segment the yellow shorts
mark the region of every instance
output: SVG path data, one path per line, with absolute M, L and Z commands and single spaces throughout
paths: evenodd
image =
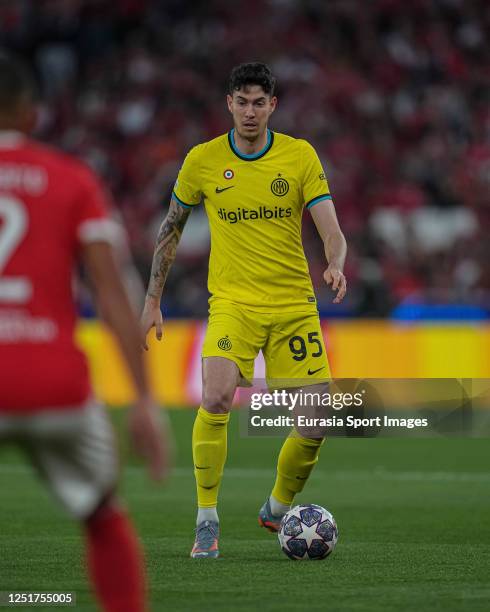
M 279 384 L 290 387 L 329 381 L 331 376 L 318 314 L 316 310 L 297 312 L 260 313 L 230 302 L 214 299 L 211 305 L 207 330 L 203 346 L 202 357 L 224 357 L 236 363 L 244 380 L 242 386 L 250 384 L 254 376 L 254 362 L 261 349 L 266 365 L 266 379 L 269 384 Z

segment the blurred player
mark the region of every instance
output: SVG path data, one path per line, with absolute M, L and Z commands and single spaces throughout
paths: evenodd
M 260 349 L 264 353 L 267 379 L 305 380 L 311 385 L 329 380 L 330 374 L 314 294 L 301 239 L 301 219 L 305 207 L 310 211 L 323 242 L 328 266 L 323 276 L 336 292 L 334 302 L 339 303 L 347 292 L 343 270 L 347 245 L 338 223 L 323 168 L 314 149 L 307 142 L 268 130 L 267 123 L 278 102 L 274 94 L 275 80 L 266 64 L 252 63 L 239 65 L 231 72 L 227 101 L 235 126 L 229 133 L 193 148 L 186 157 L 176 182 L 168 214 L 159 231 L 142 321 L 144 337 L 153 325 L 158 339 L 162 337 L 161 295 L 169 269 L 174 259 L 178 242 L 192 208 L 204 200 L 211 230 L 211 252 L 209 266 L 210 315 L 203 351 L 203 399 L 195 421 L 192 441 L 198 503 L 196 539 L 190 556 L 197 558 L 217 557 L 219 528 L 217 501 L 227 450 L 227 424 L 234 394 L 238 385 L 253 378 L 254 361 Z M 290 507 L 296 493 L 301 491 L 318 458 L 322 437 L 308 438 L 293 433 L 286 440 L 279 455 L 276 481 L 271 494 L 259 513 L 259 523 L 276 532 L 281 518 Z
M 111 244 L 115 226 L 106 215 L 106 198 L 94 175 L 78 161 L 32 141 L 25 136 L 34 124 L 32 79 L 22 65 L 12 58 L 0 55 L 0 442 L 15 442 L 23 448 L 50 489 L 72 516 L 82 523 L 86 537 L 89 574 L 102 609 L 113 612 L 138 612 L 146 609 L 144 561 L 137 537 L 131 523 L 115 497 L 118 468 L 113 432 L 105 413 L 91 395 L 86 359 L 74 343 L 76 312 L 72 292 L 72 279 L 77 263 L 83 261 L 93 285 L 99 309 L 118 340 L 135 386 L 138 400 L 128 416 L 133 443 L 145 457 L 154 479 L 162 479 L 167 469 L 166 446 L 162 439 L 155 406 L 150 395 L 139 344 L 139 330 L 114 261 Z

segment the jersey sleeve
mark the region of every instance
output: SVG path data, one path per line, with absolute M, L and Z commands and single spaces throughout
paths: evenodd
M 198 145 L 189 151 L 183 163 L 178 175 L 173 192 L 173 196 L 181 206 L 188 208 L 198 205 L 201 201 L 202 197 L 201 184 L 200 159 L 201 147 Z
M 77 193 L 74 200 L 75 204 L 74 216 L 75 224 L 74 229 L 77 242 L 83 244 L 102 241 L 116 244 L 120 239 L 120 230 L 117 223 L 110 218 L 110 212 L 113 208 L 112 201 L 100 182 L 88 168 L 80 168 L 77 174 Z
M 308 142 L 302 141 L 303 150 L 302 153 L 302 194 L 305 207 L 309 209 L 322 200 L 332 199 L 324 170 L 315 150 Z

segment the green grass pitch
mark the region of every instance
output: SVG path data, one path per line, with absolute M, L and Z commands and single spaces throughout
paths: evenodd
M 324 562 L 292 562 L 280 551 L 276 537 L 257 526 L 257 513 L 272 485 L 276 457 L 281 440 L 272 438 L 240 438 L 236 414 L 230 423 L 228 463 L 220 494 L 221 538 L 221 558 L 215 561 L 191 560 L 188 555 L 192 544 L 195 515 L 193 478 L 190 457 L 190 436 L 194 411 L 173 411 L 171 415 L 178 445 L 175 473 L 165 489 L 150 484 L 142 468 L 129 456 L 120 487 L 143 539 L 148 562 L 153 610 L 244 610 L 320 610 L 351 612 L 390 610 L 473 611 L 490 609 L 490 444 L 488 439 L 335 439 L 327 442 L 314 475 L 297 501 L 318 503 L 328 508 L 338 520 L 340 536 L 336 551 Z M 69 521 L 41 487 L 18 453 L 3 448 L 0 454 L 0 590 L 77 591 L 77 610 L 96 610 L 82 571 L 82 552 L 78 527 Z M 118 430 L 124 417 L 122 411 L 112 412 Z

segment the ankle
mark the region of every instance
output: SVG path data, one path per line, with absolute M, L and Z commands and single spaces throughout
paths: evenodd
M 272 514 L 276 517 L 281 517 L 289 511 L 292 505 L 285 504 L 280 502 L 271 494 L 269 498 L 269 502 Z
M 202 507 L 204 508 L 199 507 L 198 510 L 196 522 L 196 525 L 198 525 L 204 521 L 208 521 L 219 522 L 219 518 L 217 512 L 217 507 Z

